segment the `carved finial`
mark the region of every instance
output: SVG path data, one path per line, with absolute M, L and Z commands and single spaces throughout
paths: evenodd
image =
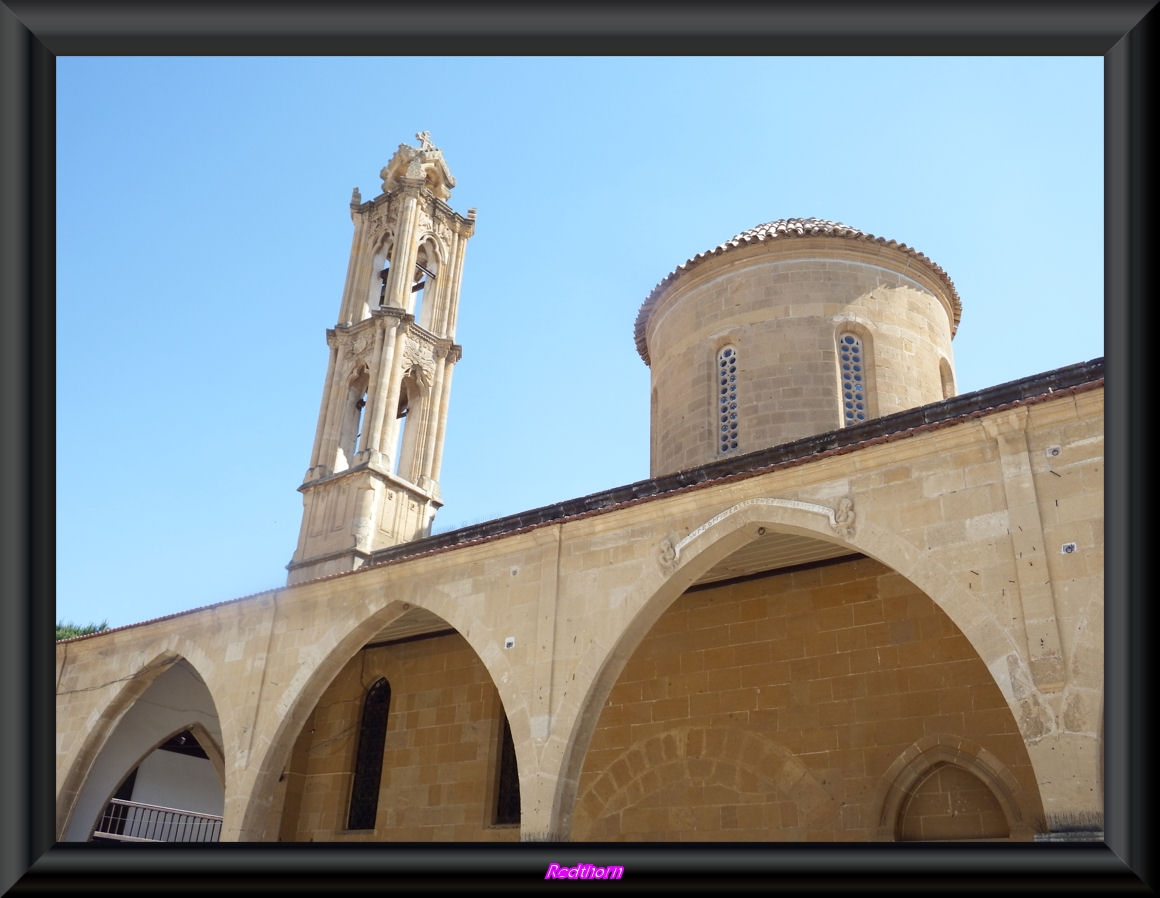
M 424 152 L 435 148 L 431 140 L 429 131 L 423 130 L 425 131 L 416 132 L 415 136 L 420 142 L 420 150 Z
M 351 199 L 351 205 L 356 206 L 361 204 L 361 194 L 359 189 L 357 186 L 353 188 Z

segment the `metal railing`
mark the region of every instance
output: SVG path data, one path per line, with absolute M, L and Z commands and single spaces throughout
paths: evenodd
M 111 799 L 92 835 L 93 839 L 102 839 L 122 841 L 177 842 L 215 842 L 219 840 L 222 817 L 119 799 Z

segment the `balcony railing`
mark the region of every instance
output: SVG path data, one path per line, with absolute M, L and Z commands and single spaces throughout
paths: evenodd
M 111 799 L 92 835 L 93 839 L 99 839 L 136 842 L 215 842 L 219 840 L 222 817 L 119 799 Z

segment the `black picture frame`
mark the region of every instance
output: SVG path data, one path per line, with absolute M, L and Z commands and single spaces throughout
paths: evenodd
M 1105 61 L 1106 518 L 1105 839 L 1103 843 L 925 846 L 655 846 L 523 843 L 458 848 L 411 845 L 222 845 L 158 850 L 54 843 L 54 504 L 55 180 L 55 57 L 63 55 L 372 55 L 430 34 L 432 8 L 351 2 L 268 4 L 247 0 L 230 3 L 9 1 L 0 5 L 0 247 L 3 524 L 0 778 L 3 799 L 0 888 L 18 894 L 101 891 L 205 894 L 212 890 L 295 893 L 538 889 L 549 863 L 617 863 L 627 871 L 616 887 L 635 891 L 968 892 L 991 890 L 1070 893 L 1151 892 L 1148 638 L 1151 632 L 1144 563 L 1148 551 L 1150 475 L 1144 429 L 1148 371 L 1143 363 L 1151 290 L 1152 160 L 1159 157 L 1151 131 L 1157 14 L 1149 3 L 887 3 L 729 4 L 660 8 L 628 4 L 438 7 L 439 54 L 594 55 L 1102 55 Z

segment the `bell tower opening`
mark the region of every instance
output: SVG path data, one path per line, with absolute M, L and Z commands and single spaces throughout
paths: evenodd
M 421 326 L 429 330 L 431 329 L 430 308 L 423 309 L 424 298 L 433 298 L 435 282 L 437 277 L 438 264 L 433 243 L 428 239 L 419 248 L 412 277 L 411 291 L 413 300 L 412 313 L 416 322 Z
M 419 147 L 401 144 L 381 173 L 382 193 L 365 203 L 356 187 L 349 208 L 354 227 L 350 259 L 337 324 L 327 331 L 329 359 L 310 464 L 301 486 L 303 515 L 297 548 L 288 567 L 290 584 L 361 567 L 375 550 L 428 535 L 437 509 L 442 505 L 438 484 L 452 370 L 463 354 L 455 333 L 465 247 L 475 228 L 475 209 L 462 216 L 447 205 L 455 182 L 428 132 L 418 132 Z

